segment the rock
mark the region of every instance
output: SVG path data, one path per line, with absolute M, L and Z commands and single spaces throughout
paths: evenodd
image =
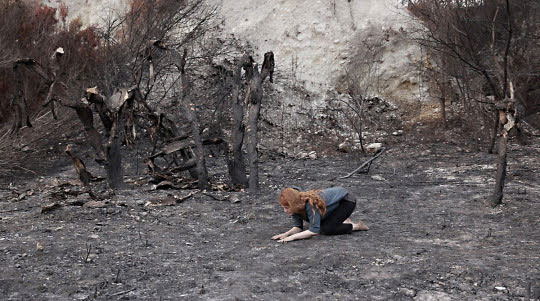
M 53 203 L 49 204 L 42 206 L 41 211 L 41 213 L 45 213 L 50 212 L 61 207 L 62 206 L 58 203 Z
M 382 149 L 383 145 L 382 143 L 370 143 L 366 148 L 367 151 L 373 153 L 375 153 L 381 149 Z
M 240 197 L 239 199 L 238 195 L 234 194 L 236 195 L 231 195 L 229 199 L 230 202 L 234 204 L 237 203 L 241 202 Z
M 87 201 L 83 206 L 83 207 L 88 208 L 103 208 L 107 206 L 108 204 L 108 202 L 104 201 Z
M 177 201 L 175 197 L 171 195 L 167 195 L 167 196 L 163 198 L 159 198 L 151 199 L 146 202 L 144 206 L 173 206 L 177 204 Z
M 385 181 L 387 180 L 383 177 L 379 175 L 374 175 L 370 177 L 374 180 L 381 181 Z
M 296 156 L 300 159 L 304 159 L 308 157 L 310 155 L 306 152 L 302 152 L 300 153 Z
M 308 155 L 310 159 L 315 160 L 317 159 L 317 155 L 315 151 L 313 151 L 308 154 Z
M 412 289 L 406 288 L 401 287 L 400 289 L 399 287 L 399 291 L 400 291 L 404 294 L 409 297 L 415 297 L 416 295 L 416 291 Z
M 448 301 L 452 300 L 450 296 L 446 293 L 437 291 L 426 291 L 424 290 L 417 293 L 413 300 L 418 301 Z
M 403 131 L 401 130 L 396 131 L 392 132 L 392 135 L 395 136 L 401 136 L 403 135 Z
M 349 143 L 347 142 L 349 141 L 345 141 L 341 143 L 338 146 L 338 150 L 342 152 L 345 152 L 346 153 L 350 151 L 351 147 Z

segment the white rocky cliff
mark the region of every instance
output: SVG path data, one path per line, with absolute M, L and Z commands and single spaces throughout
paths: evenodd
M 399 0 L 220 0 L 208 0 L 209 4 L 218 5 L 225 35 L 231 35 L 250 44 L 253 48 L 258 62 L 264 52 L 272 50 L 275 54 L 277 71 L 283 78 L 277 82 L 293 81 L 308 91 L 315 103 L 322 101 L 327 93 L 335 91 L 347 62 L 358 50 L 359 35 L 364 35 L 373 28 L 378 28 L 395 33 L 388 39 L 379 67 L 380 83 L 379 92 L 384 98 L 397 103 L 419 98 L 418 80 L 411 62 L 417 51 L 415 45 L 400 34 L 407 25 L 408 19 L 406 11 L 399 7 Z M 85 23 L 100 22 L 108 12 L 125 10 L 130 0 L 65 0 L 72 16 L 79 15 Z M 57 5 L 57 0 L 43 0 L 44 4 Z
M 396 101 L 413 99 L 418 90 L 410 58 L 417 52 L 414 44 L 399 35 L 407 26 L 408 18 L 405 11 L 397 6 L 399 1 L 385 0 L 281 0 L 277 1 L 257 0 L 223 0 L 221 14 L 224 18 L 224 30 L 236 37 L 250 42 L 259 56 L 264 52 L 272 50 L 275 54 L 277 68 L 283 74 L 291 76 L 311 92 L 322 93 L 333 90 L 340 75 L 344 73 L 345 64 L 355 53 L 360 35 L 365 34 L 373 28 L 396 32 L 390 39 L 382 60 L 379 73 L 383 82 L 381 92 L 384 96 Z

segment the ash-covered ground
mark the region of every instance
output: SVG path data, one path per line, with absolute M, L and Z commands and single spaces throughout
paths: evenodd
M 503 206 L 488 208 L 484 202 L 494 189 L 495 157 L 484 153 L 464 151 L 456 146 L 437 143 L 413 149 L 403 146 L 393 146 L 374 162 L 369 172 L 340 180 L 331 179 L 347 174 L 369 158 L 348 154 L 317 159 L 263 158 L 260 195 L 222 190 L 221 179 L 225 177 L 226 169 L 220 161 L 210 161 L 210 170 L 216 190 L 203 193 L 195 189 L 154 190 L 143 172 L 126 174 L 126 188 L 113 193 L 104 189 L 105 182 L 92 184 L 91 193 L 77 184 L 74 168 L 64 165 L 48 176 L 31 179 L 11 179 L 12 185 L 0 187 L 0 299 L 5 300 L 529 300 L 540 298 L 540 217 L 539 144 L 514 147 L 509 152 L 508 176 Z M 360 201 L 352 218 L 364 220 L 371 230 L 342 236 L 319 236 L 306 240 L 280 244 L 270 239 L 272 235 L 288 230 L 292 224 L 275 200 L 281 188 L 292 185 L 308 189 L 341 185 L 357 195 Z

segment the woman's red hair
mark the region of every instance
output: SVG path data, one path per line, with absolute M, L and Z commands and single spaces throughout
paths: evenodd
M 304 192 L 300 192 L 294 189 L 290 188 L 285 188 L 280 194 L 279 201 L 281 205 L 291 208 L 292 213 L 306 214 L 306 203 L 309 202 L 312 207 L 313 213 L 315 215 L 315 207 L 319 211 L 322 216 L 326 213 L 326 207 L 324 199 L 319 195 L 320 189 L 316 190 L 312 190 Z

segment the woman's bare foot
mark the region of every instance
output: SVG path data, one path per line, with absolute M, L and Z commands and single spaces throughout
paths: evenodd
M 347 224 L 353 224 L 352 220 L 349 218 L 348 218 L 342 223 Z
M 353 225 L 353 231 L 365 231 L 369 229 L 370 228 L 366 226 L 362 221 L 359 221 L 356 223 L 351 224 Z

